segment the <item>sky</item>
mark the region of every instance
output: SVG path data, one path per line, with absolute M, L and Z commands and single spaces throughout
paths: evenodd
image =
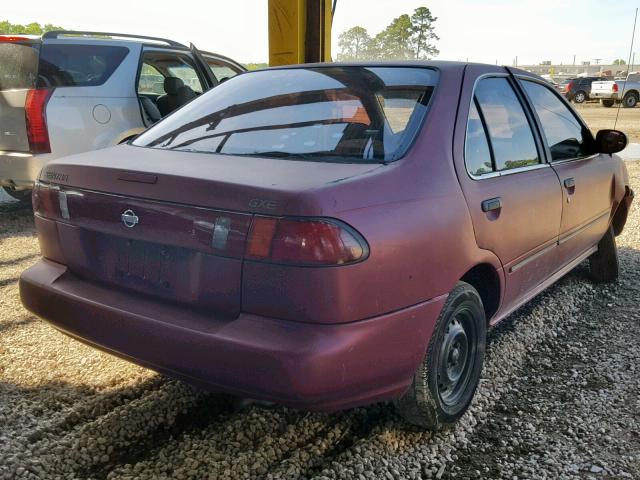
M 640 0 L 469 0 L 435 0 L 429 1 L 399 0 L 338 0 L 333 27 L 333 48 L 336 55 L 338 34 L 355 25 L 363 26 L 373 35 L 384 29 L 396 16 L 413 11 L 417 6 L 427 6 L 438 19 L 435 24 L 440 40 L 436 45 L 441 51 L 437 59 L 471 61 L 511 65 L 518 57 L 518 65 L 537 64 L 545 60 L 566 64 L 577 63 L 602 59 L 600 63 L 608 63 L 617 58 L 628 60 L 636 6 L 640 8 Z M 25 4 L 18 2 L 3 2 L 0 19 L 16 23 L 52 23 L 66 28 L 142 34 L 169 38 L 186 43 L 192 42 L 200 48 L 229 56 L 241 62 L 264 62 L 268 60 L 267 0 L 190 0 L 183 3 L 141 0 L 110 0 L 106 2 L 79 0 L 31 0 Z M 640 63 L 640 24 L 635 43 L 636 63 Z

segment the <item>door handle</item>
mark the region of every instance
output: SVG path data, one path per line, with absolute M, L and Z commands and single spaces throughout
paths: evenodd
M 571 177 L 570 178 L 566 178 L 563 183 L 564 183 L 565 188 L 569 189 L 571 188 L 575 188 L 576 183 L 575 182 L 575 178 Z
M 494 197 L 496 198 L 489 199 L 482 201 L 481 206 L 483 212 L 486 212 L 500 210 L 502 207 L 502 201 L 501 197 Z

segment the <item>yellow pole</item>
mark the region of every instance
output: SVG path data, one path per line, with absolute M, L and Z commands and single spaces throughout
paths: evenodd
M 269 0 L 268 7 L 269 53 L 269 65 L 274 66 L 326 61 L 331 61 L 331 0 Z

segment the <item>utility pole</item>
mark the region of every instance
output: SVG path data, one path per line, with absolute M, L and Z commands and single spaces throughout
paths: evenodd
M 574 53 L 573 58 L 573 66 L 575 66 L 576 56 Z

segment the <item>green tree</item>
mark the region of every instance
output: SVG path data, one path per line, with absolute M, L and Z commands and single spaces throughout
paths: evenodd
M 405 14 L 394 19 L 388 27 L 383 31 L 376 35 L 375 40 L 374 47 L 378 58 L 385 59 L 409 59 L 414 58 L 411 41 L 413 35 L 412 24 L 409 15 Z
M 244 65 L 247 70 L 256 70 L 266 68 L 269 66 L 268 63 L 245 63 Z
M 433 17 L 428 7 L 420 7 L 416 8 L 411 18 L 411 29 L 413 34 L 411 40 L 411 45 L 417 59 L 430 59 L 439 54 L 439 51 L 432 42 L 440 39 L 435 33 L 434 23 L 438 17 Z
M 8 21 L 4 20 L 0 22 L 0 34 L 4 34 L 15 35 L 19 34 L 40 35 L 48 31 L 55 30 L 63 30 L 63 28 L 49 24 L 42 25 L 36 22 L 25 25 L 17 24 L 13 24 Z
M 371 43 L 371 38 L 366 29 L 360 26 L 355 26 L 340 34 L 338 43 L 339 51 L 337 58 L 342 61 L 357 60 L 367 59 L 369 54 L 368 50 Z
M 626 61 L 623 59 L 617 59 L 613 61 L 613 65 L 626 65 Z

